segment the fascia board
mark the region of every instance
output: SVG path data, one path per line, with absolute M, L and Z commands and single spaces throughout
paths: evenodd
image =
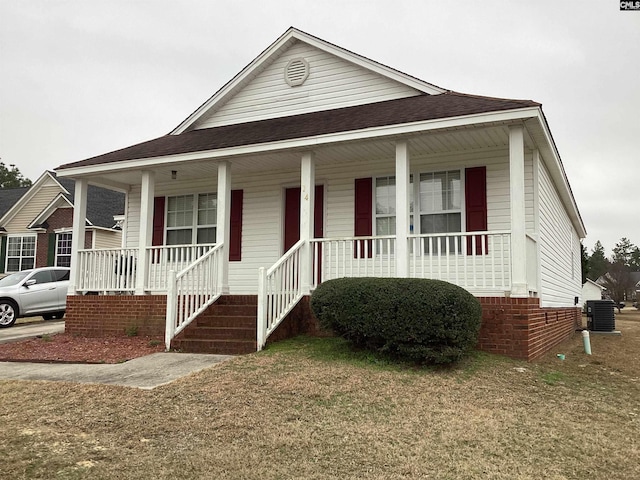
M 298 30 L 292 27 L 288 30 L 227 83 L 170 133 L 172 135 L 183 133 L 216 104 L 223 101 L 229 94 L 233 93 L 236 87 L 272 57 L 292 39 L 296 39 L 342 59 L 404 84 L 421 92 L 429 94 L 440 94 L 446 92 L 446 90 L 359 55 Z
M 10 208 L 0 220 L 0 225 L 5 225 L 10 222 L 13 218 L 38 192 L 47 179 L 50 179 L 60 186 L 61 190 L 66 191 L 49 171 L 45 171 L 32 185 L 26 193 Z
M 547 163 L 552 177 L 557 187 L 561 187 L 560 194 L 564 204 L 570 214 L 570 218 L 575 220 L 574 225 L 576 228 L 579 238 L 586 238 L 587 234 L 585 226 L 579 211 L 558 151 L 543 113 L 540 107 L 537 107 L 538 113 L 537 118 L 541 127 L 546 143 L 549 147 L 549 151 L 553 160 L 551 164 Z
M 84 176 L 132 169 L 151 168 L 161 165 L 177 164 L 181 162 L 206 159 L 213 160 L 238 156 L 271 152 L 282 150 L 306 148 L 312 148 L 329 144 L 386 137 L 402 136 L 435 130 L 454 128 L 461 128 L 487 123 L 517 121 L 537 116 L 538 107 L 528 107 L 520 109 L 423 121 L 403 124 L 398 124 L 308 137 L 220 149 L 201 151 L 158 157 L 152 157 L 90 166 L 74 167 L 58 171 L 58 176 Z

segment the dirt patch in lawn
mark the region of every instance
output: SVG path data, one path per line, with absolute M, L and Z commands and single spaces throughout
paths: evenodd
M 164 344 L 161 338 L 135 336 L 130 338 L 125 336 L 92 338 L 74 336 L 61 333 L 53 335 L 45 335 L 36 338 L 14 342 L 0 344 L 0 361 L 66 362 L 71 363 L 120 363 L 124 361 L 158 352 L 164 351 Z

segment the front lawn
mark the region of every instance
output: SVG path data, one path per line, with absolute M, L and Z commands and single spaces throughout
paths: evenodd
M 0 479 L 275 479 L 298 478 L 382 479 L 405 478 L 461 479 L 640 479 L 640 314 L 625 310 L 615 318 L 622 337 L 592 335 L 593 356 L 584 356 L 579 333 L 540 361 L 532 364 L 480 353 L 455 368 L 433 369 L 398 366 L 366 353 L 352 354 L 340 339 L 297 339 L 278 344 L 261 353 L 241 357 L 151 391 L 112 386 L 22 381 L 0 381 L 0 442 L 4 445 Z M 565 353 L 564 362 L 554 354 Z

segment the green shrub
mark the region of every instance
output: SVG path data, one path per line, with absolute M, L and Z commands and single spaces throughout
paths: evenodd
M 422 363 L 444 364 L 457 361 L 476 346 L 481 319 L 481 307 L 478 300 L 461 287 L 443 281 L 422 279 L 378 278 L 342 278 L 324 282 L 316 289 L 311 298 L 311 308 L 322 327 L 331 329 L 357 346 L 389 354 L 400 358 Z

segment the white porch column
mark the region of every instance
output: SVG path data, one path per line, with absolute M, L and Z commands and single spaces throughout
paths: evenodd
M 217 209 L 216 232 L 216 243 L 223 242 L 223 251 L 221 263 L 218 272 L 218 282 L 224 295 L 229 293 L 229 271 L 230 227 L 231 199 L 231 166 L 230 162 L 224 161 L 218 164 L 217 187 Z
M 312 152 L 305 152 L 302 157 L 301 162 L 301 187 L 300 210 L 300 239 L 306 241 L 301 252 L 301 285 L 303 294 L 309 294 L 313 279 L 313 261 L 312 248 L 310 240 L 314 238 L 315 167 L 314 157 Z
M 78 252 L 84 248 L 87 202 L 87 197 L 88 183 L 86 179 L 76 179 L 75 184 L 73 218 L 72 242 L 71 247 L 70 282 L 68 288 L 68 295 L 74 295 L 78 294 L 77 288 L 79 284 L 79 256 Z
M 407 143 L 406 141 L 398 141 L 396 144 L 396 243 L 395 247 L 396 265 L 396 276 L 402 278 L 407 278 L 409 275 L 409 251 L 408 238 L 410 226 L 409 208 L 410 202 L 410 161 Z
M 155 184 L 155 173 L 151 171 L 142 171 L 141 195 L 140 218 L 140 226 L 138 250 L 138 256 L 136 270 L 136 278 L 135 295 L 145 295 L 145 281 L 147 276 L 148 264 L 148 258 L 146 254 L 146 248 L 152 245 Z
M 525 196 L 524 169 L 524 127 L 520 125 L 509 126 L 509 159 L 510 181 L 511 227 L 511 246 L 512 278 L 511 297 L 528 297 L 526 254 Z

